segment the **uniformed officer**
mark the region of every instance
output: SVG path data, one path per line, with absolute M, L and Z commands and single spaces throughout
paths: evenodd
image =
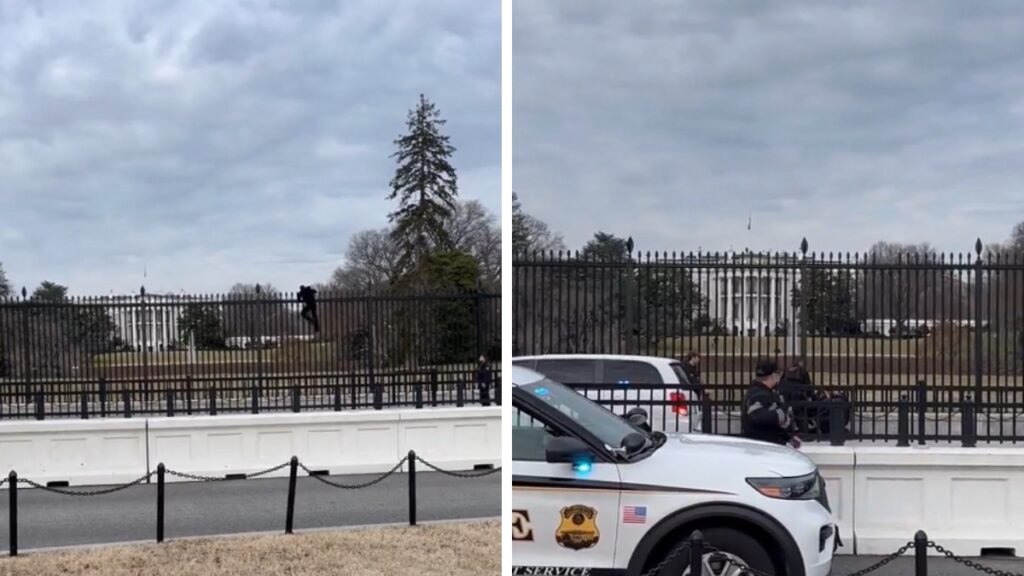
M 756 367 L 754 380 L 743 401 L 741 421 L 743 437 L 783 445 L 789 444 L 795 448 L 800 447 L 800 441 L 796 434 L 795 424 L 792 412 L 776 389 L 780 379 L 778 365 L 772 360 L 765 359 L 759 361 Z

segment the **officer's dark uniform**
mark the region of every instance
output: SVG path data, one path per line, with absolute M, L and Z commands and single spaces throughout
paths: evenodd
M 477 376 L 477 384 L 481 405 L 486 406 L 490 406 L 490 389 L 492 382 L 492 375 L 489 365 L 486 360 L 482 358 L 478 367 Z
M 785 445 L 792 440 L 794 433 L 792 412 L 780 395 L 759 380 L 755 380 L 745 396 L 742 407 L 743 411 L 741 419 L 742 435 L 750 439 Z M 763 361 L 758 363 L 756 374 L 758 378 L 764 378 L 777 372 L 777 365 L 770 361 Z

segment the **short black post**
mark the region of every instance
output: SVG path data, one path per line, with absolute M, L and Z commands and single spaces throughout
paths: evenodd
M 89 419 L 89 396 L 87 391 L 83 388 L 81 395 L 81 419 Z
M 132 414 L 131 395 L 127 389 L 122 389 L 122 400 L 125 418 L 131 418 Z
M 251 386 L 251 414 L 259 414 L 259 389 L 257 383 L 253 382 Z
M 216 392 L 214 388 L 212 382 L 208 392 L 208 396 L 209 414 L 214 417 L 217 413 L 216 398 Z
M 191 375 L 185 377 L 186 408 L 186 412 L 189 416 L 192 414 L 193 394 L 193 380 Z
M 925 381 L 921 380 L 916 385 L 917 399 L 918 439 L 918 445 L 925 445 L 926 422 L 927 398 L 927 389 Z
M 166 392 L 167 416 L 171 417 L 175 416 L 175 405 L 176 401 L 174 389 L 167 389 Z
M 45 401 L 43 392 L 41 390 L 37 392 L 35 398 L 35 410 L 36 414 L 35 416 L 37 420 L 43 420 L 45 416 Z
M 414 387 L 415 408 L 419 409 L 423 408 L 423 387 L 421 382 L 417 382 Z
M 701 432 L 704 433 L 709 434 L 713 433 L 713 421 L 712 406 L 710 398 L 707 394 L 703 394 L 701 400 Z
M 830 444 L 833 446 L 843 446 L 845 443 L 845 421 L 846 401 L 842 398 L 834 398 L 829 403 Z
M 909 403 L 906 393 L 899 397 L 897 415 L 898 413 L 898 439 L 897 446 L 904 447 L 909 447 Z
M 383 407 L 383 399 L 382 394 L 383 390 L 382 385 L 379 381 L 375 383 L 371 383 L 373 390 L 373 408 L 376 410 L 381 410 Z
M 704 544 L 703 536 L 701 530 L 697 530 L 692 533 L 690 540 L 690 575 L 697 575 L 703 574 L 703 566 Z
M 18 549 L 18 529 L 17 506 L 17 491 L 18 477 L 16 472 L 12 470 L 9 474 L 8 478 L 9 500 L 9 550 L 10 556 L 16 556 Z
M 164 539 L 164 534 L 165 488 L 165 464 L 159 463 L 157 467 L 157 542 L 162 543 Z
M 292 412 L 297 413 L 301 412 L 301 400 L 300 389 L 297 384 L 292 386 L 291 392 L 292 408 Z
M 410 526 L 416 526 L 416 463 L 417 457 L 414 451 L 410 450 L 408 454 L 408 476 L 409 498 L 409 522 Z
M 341 389 L 340 385 L 336 382 L 333 387 L 333 410 L 337 412 L 341 411 L 342 402 L 341 401 Z
M 456 407 L 463 407 L 465 402 L 465 395 L 464 382 L 460 381 L 456 383 Z
M 976 407 L 970 395 L 968 395 L 961 400 L 961 425 L 962 447 L 976 447 L 977 437 L 977 432 Z
M 286 518 L 286 534 L 293 534 L 293 527 L 295 500 L 297 479 L 298 461 L 298 457 L 294 456 L 290 459 L 289 480 L 289 485 Z
M 914 539 L 915 553 L 915 576 L 927 576 L 927 547 L 928 539 L 925 531 L 919 530 L 915 535 Z
M 439 384 L 438 381 L 438 370 L 435 368 L 431 368 L 431 407 L 437 407 L 437 400 Z

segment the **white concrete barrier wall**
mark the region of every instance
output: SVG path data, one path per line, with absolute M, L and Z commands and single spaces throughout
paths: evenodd
M 60 481 L 75 485 L 117 484 L 135 480 L 162 462 L 167 468 L 190 474 L 222 477 L 228 474 L 249 474 L 282 464 L 295 455 L 312 471 L 325 471 L 332 475 L 386 472 L 396 465 L 411 450 L 445 470 L 467 470 L 479 465 L 501 465 L 501 408 L 496 407 L 443 408 L 315 413 L 162 417 L 115 420 L 60 420 L 0 423 L 0 472 L 16 470 L 19 475 L 42 483 Z M 287 467 L 266 476 L 288 476 Z M 167 475 L 167 481 L 182 481 L 178 477 Z
M 142 418 L 123 419 L 8 422 L 0 422 L 0 471 L 5 479 L 12 469 L 20 476 L 44 484 L 48 482 L 67 482 L 71 485 L 120 484 L 135 480 L 147 472 L 146 420 Z M 0 488 L 7 489 L 6 483 Z
M 828 484 L 829 497 L 845 538 L 853 542 L 853 549 L 846 545 L 842 552 L 875 555 L 890 554 L 912 538 L 917 530 L 925 529 L 930 539 L 963 556 L 977 556 L 986 548 L 1007 548 L 1024 556 L 1024 448 L 966 448 L 938 446 L 900 448 L 883 446 L 830 447 L 807 445 L 802 450 L 818 464 Z M 937 555 L 931 548 L 928 554 Z

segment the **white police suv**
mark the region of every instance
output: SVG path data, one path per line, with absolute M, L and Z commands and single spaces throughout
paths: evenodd
M 837 535 L 821 477 L 810 459 L 789 448 L 725 436 L 648 434 L 567 387 L 527 368 L 511 367 L 513 390 L 513 538 L 512 555 L 515 574 L 598 576 L 604 574 L 638 576 L 646 574 L 698 529 L 718 552 L 705 554 L 704 575 L 737 575 L 744 566 L 766 574 L 794 576 L 823 576 L 829 573 Z M 689 574 L 687 554 L 680 554 L 660 571 L 660 576 Z

